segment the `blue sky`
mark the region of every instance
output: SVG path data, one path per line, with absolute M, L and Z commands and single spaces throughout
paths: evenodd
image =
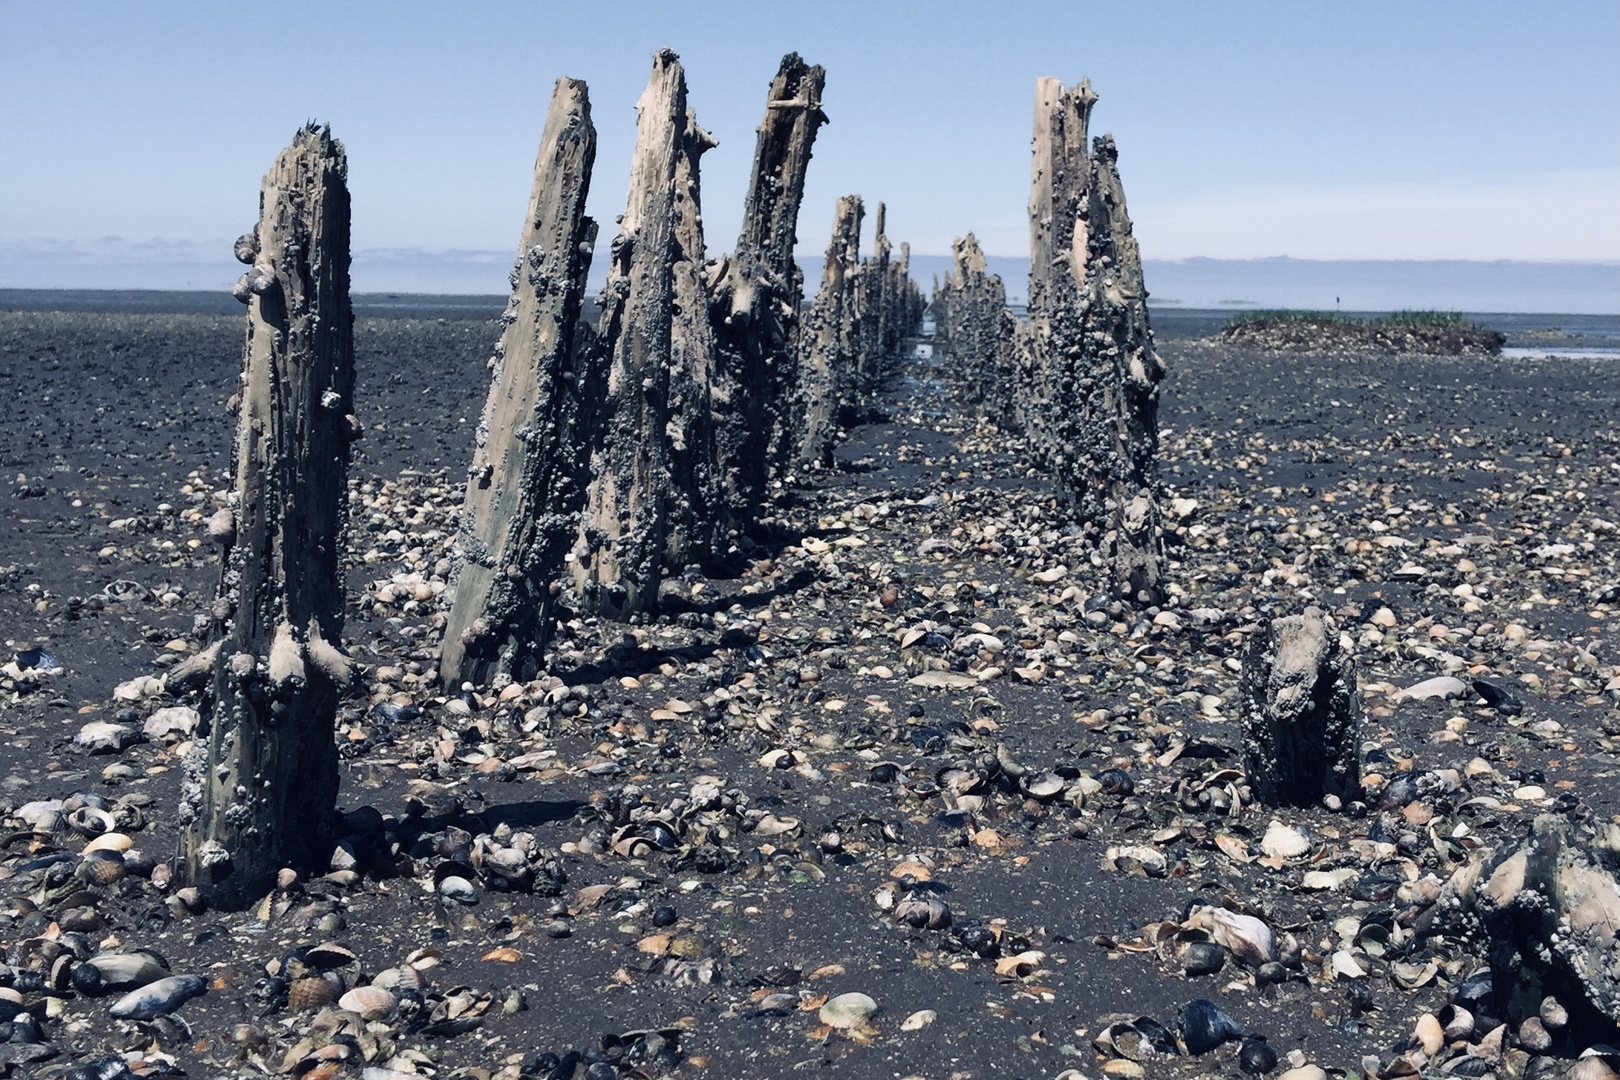
M 889 204 L 890 235 L 933 253 L 972 228 L 993 254 L 1024 254 L 1032 89 L 1036 76 L 1090 77 L 1100 96 L 1093 131 L 1113 131 L 1132 212 L 1147 256 L 1620 260 L 1620 5 L 1613 3 L 1036 3 L 624 3 L 342 4 L 0 3 L 0 241 L 125 239 L 208 243 L 233 237 L 255 221 L 259 177 L 304 120 L 328 120 L 349 149 L 356 248 L 503 251 L 514 246 L 551 86 L 564 73 L 588 81 L 600 140 L 591 206 L 607 238 L 623 205 L 637 99 L 658 46 L 681 53 L 698 118 L 721 142 L 703 161 L 705 223 L 711 252 L 732 247 L 765 90 L 782 53 L 792 49 L 828 69 L 825 109 L 799 229 L 801 251 L 822 250 L 837 195 L 852 191 Z

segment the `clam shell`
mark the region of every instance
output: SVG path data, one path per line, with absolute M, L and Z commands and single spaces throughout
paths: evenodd
M 386 969 L 378 974 L 372 981 L 372 985 L 389 991 L 418 990 L 423 987 L 424 981 L 419 971 L 408 965 Z
M 318 1008 L 335 1003 L 342 992 L 342 982 L 334 975 L 328 973 L 322 975 L 298 979 L 291 983 L 288 990 L 288 1007 L 295 1010 L 301 1010 Z
M 325 970 L 358 963 L 358 959 L 355 953 L 346 946 L 338 943 L 328 942 L 311 947 L 302 955 L 302 961 L 307 967 L 318 970 Z
M 1306 854 L 1310 849 L 1310 841 L 1300 832 L 1273 819 L 1270 823 L 1260 843 L 1260 847 L 1266 854 L 1275 858 L 1291 859 Z
M 1025 776 L 1021 781 L 1021 785 L 1026 795 L 1041 801 L 1054 799 L 1066 789 L 1068 782 L 1055 772 L 1048 771 L 1032 776 Z
M 343 995 L 338 1001 L 338 1008 L 355 1013 L 367 1020 L 381 1020 L 387 1018 L 393 1011 L 397 1003 L 393 993 L 381 987 L 373 985 L 354 988 Z
M 126 834 L 117 832 L 106 832 L 89 841 L 85 846 L 82 853 L 87 854 L 94 851 L 104 851 L 122 853 L 129 851 L 133 846 L 134 842 L 132 838 Z
M 1263 921 L 1254 917 L 1211 906 L 1202 906 L 1192 910 L 1185 926 L 1206 930 L 1215 942 L 1230 950 L 1241 960 L 1255 967 L 1278 958 L 1275 935 Z
M 837 1029 L 848 1029 L 860 1026 L 878 1011 L 877 1003 L 869 996 L 862 993 L 854 992 L 839 995 L 830 999 L 821 1006 L 818 1016 L 822 1023 Z

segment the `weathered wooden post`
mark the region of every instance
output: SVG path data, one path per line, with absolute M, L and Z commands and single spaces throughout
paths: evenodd
M 1159 603 L 1164 594 L 1165 555 L 1159 498 L 1157 409 L 1164 366 L 1156 351 L 1150 326 L 1140 254 L 1132 229 L 1117 168 L 1117 150 L 1111 136 L 1105 135 L 1093 146 L 1090 219 L 1105 226 L 1091 229 L 1089 257 L 1087 339 L 1094 349 L 1092 376 L 1105 387 L 1103 428 L 1109 439 L 1104 451 L 1086 456 L 1088 489 L 1105 493 L 1100 510 L 1107 512 L 1117 590 L 1141 604 Z
M 838 413 L 845 398 L 856 392 L 857 370 L 856 336 L 859 331 L 856 298 L 860 262 L 859 245 L 863 207 L 860 196 L 850 195 L 838 199 L 831 240 L 825 256 L 822 282 L 803 327 L 798 388 L 801 405 L 798 429 L 797 463 L 808 468 L 830 468 L 838 427 Z
M 1016 330 L 1016 322 L 1007 309 L 1003 283 L 999 277 L 988 273 L 985 258 L 973 233 L 952 242 L 953 266 L 934 296 L 936 336 L 947 362 L 946 374 L 958 389 L 964 406 L 1004 428 L 1015 425 L 1014 412 L 1016 374 L 1005 355 Z
M 717 458 L 713 399 L 732 388 L 716 384 L 715 336 L 710 319 L 700 195 L 699 158 L 718 143 L 696 123 L 695 114 L 689 109 L 676 161 L 674 184 L 674 217 L 671 280 L 672 292 L 667 434 L 671 475 L 665 565 L 678 570 L 691 563 L 707 564 L 723 551 L 729 517 L 722 493 L 721 477 L 728 462 Z
M 890 269 L 891 245 L 885 231 L 886 217 L 886 203 L 879 202 L 876 212 L 872 258 L 864 264 L 862 277 L 861 336 L 857 349 L 860 400 L 864 401 L 880 390 L 891 373 L 890 338 L 890 312 L 893 290 Z
M 1361 710 L 1353 659 L 1340 648 L 1338 639 L 1314 608 L 1301 615 L 1277 618 L 1252 640 L 1242 668 L 1241 681 L 1244 766 L 1252 789 L 1264 806 L 1316 806 L 1329 794 L 1347 803 L 1361 796 L 1360 747 Z
M 1126 210 L 1111 138 L 1099 139 L 1089 158 L 1086 149 L 1090 112 L 1097 98 L 1087 81 L 1068 91 L 1054 78 L 1037 82 L 1031 201 L 1031 257 L 1029 318 L 1022 335 L 1028 375 L 1021 412 L 1072 511 L 1109 562 L 1115 593 L 1145 605 L 1161 598 L 1164 555 L 1158 503 L 1156 407 L 1163 367 L 1152 344 L 1139 257 Z
M 711 300 L 716 341 L 716 450 L 725 501 L 734 527 L 745 528 L 758 519 L 773 472 L 791 466 L 802 444 L 796 405 L 803 398 L 797 382 L 800 371 L 800 312 L 803 290 L 802 273 L 795 260 L 796 226 L 815 135 L 827 119 L 819 106 L 826 73 L 793 53 L 784 57 L 768 91 L 764 120 L 759 127 L 742 228 L 733 255 L 724 263 Z
M 575 517 L 584 495 L 588 403 L 580 399 L 593 388 L 590 349 L 576 346 L 576 328 L 596 234 L 596 224 L 584 215 L 596 144 L 585 83 L 564 77 L 556 83 L 545 124 L 502 333 L 491 363 L 493 378 L 477 436 L 454 557 L 454 598 L 442 645 L 441 672 L 446 686 L 486 682 L 499 672 L 524 681 L 538 672 L 554 613 L 558 579 L 565 574 L 564 558 L 575 537 Z
M 281 866 L 323 865 L 330 854 L 338 783 L 334 720 L 339 693 L 350 681 L 349 661 L 339 652 L 344 600 L 342 534 L 346 520 L 348 447 L 359 431 L 352 400 L 354 370 L 349 281 L 350 208 L 344 150 L 325 126 L 303 128 L 263 180 L 258 229 L 237 242 L 237 256 L 250 265 L 235 293 L 249 305 L 228 520 L 210 528 L 225 544 L 222 575 L 214 610 L 217 649 L 211 735 L 186 761 L 180 814 L 185 831 L 183 872 L 217 904 L 242 905 L 267 891 Z
M 649 84 L 638 103 L 638 132 L 633 156 L 627 205 L 614 246 L 597 332 L 610 349 L 606 391 L 590 461 L 590 478 L 576 540 L 569 555 L 580 603 L 586 611 L 621 620 L 655 607 L 667 539 L 670 474 L 668 420 L 676 221 L 675 206 L 676 172 L 688 137 L 685 76 L 675 53 L 665 49 L 655 55 Z

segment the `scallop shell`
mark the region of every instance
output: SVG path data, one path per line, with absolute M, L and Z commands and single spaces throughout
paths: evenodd
M 1266 854 L 1275 858 L 1291 859 L 1305 854 L 1310 850 L 1311 844 L 1307 837 L 1299 831 L 1284 825 L 1274 818 L 1270 823 L 1259 845 Z
M 342 991 L 341 979 L 329 974 L 294 980 L 290 985 L 288 992 L 288 1007 L 296 1010 L 313 1009 L 332 1004 L 338 999 Z
M 340 1009 L 355 1013 L 367 1020 L 382 1020 L 389 1016 L 396 1006 L 396 1000 L 393 994 L 386 989 L 374 985 L 357 987 L 342 995 L 337 1004 Z

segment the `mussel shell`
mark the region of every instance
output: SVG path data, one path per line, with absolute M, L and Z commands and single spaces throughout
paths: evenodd
M 1224 965 L 1226 952 L 1221 946 L 1207 941 L 1184 942 L 1179 949 L 1179 958 L 1184 971 L 1190 976 L 1198 976 L 1218 973 Z
M 1162 1054 L 1173 1055 L 1179 1053 L 1174 1038 L 1171 1032 L 1151 1017 L 1141 1016 L 1132 1021 L 1131 1026 L 1151 1048 Z
M 207 979 L 194 975 L 181 976 L 169 976 L 128 993 L 111 1007 L 109 1014 L 118 1019 L 147 1020 L 173 1012 L 186 1002 L 207 992 Z
M 1275 1050 L 1271 1048 L 1263 1036 L 1253 1035 L 1244 1038 L 1238 1054 L 1238 1063 L 1241 1070 L 1249 1075 L 1259 1075 L 1271 1072 L 1277 1066 L 1279 1059 Z
M 1123 797 L 1135 794 L 1135 781 L 1123 770 L 1116 768 L 1109 768 L 1096 774 L 1095 779 L 1101 786 L 1103 792 L 1109 795 Z
M 982 926 L 970 926 L 961 930 L 958 936 L 964 948 L 981 959 L 996 959 L 1000 954 L 1000 946 L 998 938 L 991 930 Z
M 1197 1056 L 1210 1052 L 1226 1042 L 1242 1038 L 1244 1033 L 1234 1020 L 1212 1002 L 1206 999 L 1195 999 L 1183 1008 L 1178 1025 L 1188 1053 Z
M 116 830 L 116 823 L 112 814 L 103 809 L 91 806 L 80 806 L 67 815 L 66 824 L 71 831 L 87 839 L 91 839 Z

